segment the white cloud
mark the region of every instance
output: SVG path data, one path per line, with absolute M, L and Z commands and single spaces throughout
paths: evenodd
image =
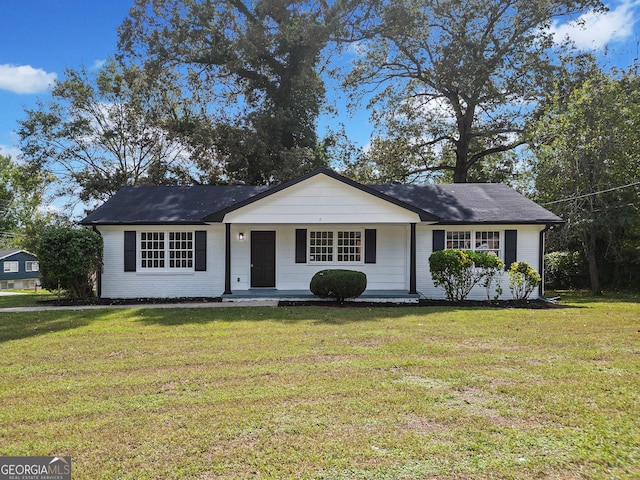
M 0 90 L 6 90 L 14 93 L 23 94 L 32 94 L 46 92 L 57 78 L 56 73 L 49 73 L 41 69 L 37 69 L 27 65 L 17 66 L 3 63 L 0 67 Z
M 91 71 L 95 71 L 98 70 L 104 66 L 107 61 L 108 60 L 102 59 L 99 59 L 95 60 L 90 68 Z
M 19 156 L 23 153 L 18 148 L 14 146 L 4 145 L 0 145 L 0 155 L 11 157 L 14 161 L 18 160 Z
M 560 25 L 554 22 L 551 30 L 557 42 L 560 43 L 568 37 L 581 49 L 599 49 L 614 41 L 623 40 L 633 35 L 633 31 L 636 20 L 636 9 L 640 3 L 638 0 L 624 0 L 616 6 L 609 5 L 609 11 L 599 14 L 592 12 L 581 15 L 577 20 Z

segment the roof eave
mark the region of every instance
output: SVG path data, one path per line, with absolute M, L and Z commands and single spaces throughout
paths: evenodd
M 80 225 L 87 226 L 142 226 L 165 225 L 190 226 L 203 226 L 209 224 L 204 221 L 133 221 L 124 221 L 120 222 L 114 221 L 99 221 L 101 222 L 95 221 L 97 222 L 80 222 Z

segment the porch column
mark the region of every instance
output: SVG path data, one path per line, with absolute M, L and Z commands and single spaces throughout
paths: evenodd
M 225 226 L 226 230 L 225 231 L 225 287 L 224 294 L 227 295 L 232 294 L 231 287 L 231 224 L 226 222 Z
M 409 294 L 417 294 L 416 279 L 416 223 L 410 223 L 410 277 Z

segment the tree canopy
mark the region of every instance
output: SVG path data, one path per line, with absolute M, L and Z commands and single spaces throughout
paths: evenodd
M 555 90 L 539 119 L 532 123 L 531 131 L 537 159 L 535 183 L 538 201 L 566 220 L 566 227 L 555 234 L 552 243 L 556 250 L 571 250 L 578 248 L 586 258 L 593 294 L 600 294 L 603 284 L 609 288 L 639 286 L 640 268 L 640 157 L 637 153 L 640 149 L 640 78 L 634 68 L 616 76 L 594 69 L 572 87 L 572 81 L 566 81 Z
M 325 87 L 320 75 L 321 53 L 334 32 L 339 28 L 341 17 L 355 1 L 324 2 L 281 0 L 258 0 L 254 2 L 235 0 L 139 0 L 120 30 L 120 45 L 123 60 L 171 70 L 179 75 L 187 94 L 198 100 L 212 120 L 212 133 L 214 158 L 225 163 L 224 176 L 230 180 L 242 180 L 252 184 L 266 184 L 285 180 L 325 164 L 327 160 L 316 134 L 318 116 L 325 102 Z
M 162 123 L 176 115 L 183 115 L 185 109 L 176 87 L 165 74 L 142 70 L 136 67 L 123 67 L 112 59 L 93 76 L 82 69 L 67 69 L 64 79 L 55 83 L 49 103 L 39 103 L 38 108 L 26 111 L 27 118 L 19 122 L 20 148 L 31 167 L 52 174 L 57 180 L 58 196 L 78 195 L 85 202 L 105 200 L 123 186 L 137 184 L 166 184 L 173 179 L 190 175 L 189 148 L 167 132 Z
M 450 172 L 454 182 L 466 182 L 470 170 L 490 156 L 514 149 L 524 143 L 523 133 L 525 122 L 537 103 L 543 99 L 554 72 L 553 39 L 548 28 L 553 20 L 578 14 L 603 6 L 596 0 L 472 0 L 450 1 L 412 0 L 369 0 L 371 8 L 363 22 L 352 30 L 352 38 L 359 40 L 360 58 L 345 81 L 356 97 L 374 93 L 370 104 L 380 135 L 374 143 L 374 162 L 381 159 L 388 169 L 396 158 L 395 173 L 400 180 L 440 172 Z
M 16 162 L 9 156 L 0 155 L 0 248 L 23 248 L 28 249 L 33 246 L 29 241 L 29 237 L 32 232 L 34 226 L 38 225 L 45 221 L 47 214 L 38 210 L 42 205 L 46 189 L 51 179 L 31 170 L 28 165 L 23 165 Z

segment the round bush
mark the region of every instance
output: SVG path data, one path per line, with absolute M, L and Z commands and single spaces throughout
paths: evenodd
M 316 273 L 313 277 L 310 284 L 310 289 L 312 293 L 320 297 L 325 298 L 331 297 L 341 302 L 348 298 L 355 298 L 361 295 L 365 291 L 367 284 L 366 276 L 363 272 L 348 270 L 332 269 L 330 270 L 323 270 Z

